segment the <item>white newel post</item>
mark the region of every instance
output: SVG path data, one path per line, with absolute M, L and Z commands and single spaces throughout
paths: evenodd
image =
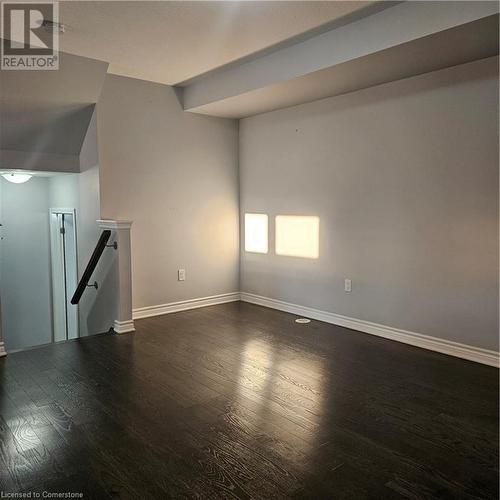
M 118 246 L 117 250 L 118 282 L 118 310 L 117 317 L 114 322 L 113 328 L 116 333 L 121 334 L 135 331 L 134 322 L 132 316 L 132 290 L 131 267 L 131 239 L 130 234 L 132 221 L 112 220 L 97 220 L 98 226 L 102 229 L 109 229 L 113 231 L 115 239 L 109 242 L 116 241 Z
M 2 322 L 1 303 L 1 297 L 0 299 L 0 358 L 4 356 L 6 356 L 5 346 L 4 344 L 2 330 Z

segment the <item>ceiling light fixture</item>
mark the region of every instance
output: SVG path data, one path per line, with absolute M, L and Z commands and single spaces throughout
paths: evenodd
M 17 184 L 25 183 L 33 176 L 29 174 L 11 173 L 4 173 L 3 172 L 2 177 L 8 181 Z

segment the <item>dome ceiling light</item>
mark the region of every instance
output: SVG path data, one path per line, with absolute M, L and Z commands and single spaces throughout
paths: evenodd
M 30 179 L 31 179 L 32 175 L 28 174 L 16 173 L 5 173 L 1 174 L 3 178 L 10 182 L 17 184 L 25 183 L 26 182 Z

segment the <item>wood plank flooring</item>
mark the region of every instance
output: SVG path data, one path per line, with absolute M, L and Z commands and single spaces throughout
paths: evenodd
M 323 323 L 295 325 L 293 315 L 239 302 L 136 321 L 137 333 L 126 335 L 103 335 L 12 354 L 0 361 L 0 490 L 6 492 L 83 492 L 85 498 L 161 499 L 166 498 L 242 499 L 295 498 L 328 499 L 498 499 L 498 370 Z

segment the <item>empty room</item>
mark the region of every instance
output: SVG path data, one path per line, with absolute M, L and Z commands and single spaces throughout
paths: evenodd
M 0 498 L 169 499 L 499 499 L 499 1 L 44 1 L 31 3 L 13 0 L 0 6 Z

